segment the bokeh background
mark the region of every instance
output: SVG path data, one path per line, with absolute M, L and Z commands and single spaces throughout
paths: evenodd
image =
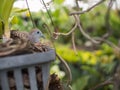
M 87 90 L 106 80 L 110 78 L 114 75 L 116 68 L 118 65 L 120 58 L 120 53 L 112 47 L 105 43 L 101 43 L 100 45 L 95 45 L 93 44 L 80 33 L 79 30 L 75 30 L 75 42 L 77 50 L 77 54 L 73 48 L 71 39 L 71 35 L 67 36 L 60 36 L 58 39 L 54 40 L 54 43 L 56 50 L 63 58 L 68 64 L 70 67 L 72 74 L 73 78 L 71 84 L 71 86 L 72 90 Z M 33 19 L 37 27 L 45 34 L 46 38 L 46 40 L 51 41 L 49 33 L 43 25 L 45 24 L 48 26 L 52 33 L 55 32 L 60 32 L 65 33 L 71 30 L 75 22 L 73 17 L 69 15 L 72 12 L 76 11 L 85 10 L 100 0 L 79 0 L 79 10 L 77 7 L 76 0 L 53 0 L 52 2 L 49 0 L 44 0 L 47 6 L 47 8 L 52 18 L 54 25 L 52 24 L 49 16 L 41 0 L 28 0 L 29 6 L 31 13 Z M 107 1 L 99 5 L 90 11 L 85 13 L 86 14 L 81 14 L 81 24 L 86 32 L 93 37 L 99 36 L 100 38 L 105 32 L 106 34 L 105 18 L 107 10 L 108 2 L 110 0 L 105 0 Z M 30 31 L 33 25 L 31 20 L 29 11 L 27 10 L 27 6 L 25 1 L 23 0 L 16 0 L 14 4 L 14 7 L 11 13 L 10 21 L 10 25 L 11 29 L 16 29 L 24 31 Z M 113 43 L 119 47 L 120 45 L 120 5 L 119 0 L 117 0 L 114 4 L 111 10 L 110 19 L 109 21 L 112 29 L 113 30 L 111 35 L 109 36 L 108 40 Z M 63 64 L 58 60 L 56 60 L 51 66 L 51 73 L 55 73 L 58 74 L 61 79 L 62 84 L 65 85 L 67 81 L 68 77 L 68 74 L 65 69 Z M 111 85 L 106 85 L 108 86 L 104 86 L 97 89 L 95 90 L 113 90 L 113 86 Z

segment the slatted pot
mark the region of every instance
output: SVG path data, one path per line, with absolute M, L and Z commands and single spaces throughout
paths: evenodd
M 54 50 L 50 50 L 46 52 L 32 54 L 22 55 L 17 56 L 5 57 L 0 58 L 0 85 L 2 89 L 3 90 L 10 90 L 10 89 L 7 72 L 9 71 L 13 71 L 15 80 L 16 88 L 16 90 L 24 90 L 23 79 L 22 74 L 22 70 L 23 68 L 27 68 L 28 69 L 29 79 L 30 86 L 30 90 L 38 90 L 36 76 L 35 67 L 36 65 L 40 65 L 42 72 L 43 89 L 44 90 L 48 90 L 49 76 L 50 62 L 54 60 L 55 60 L 55 52 Z

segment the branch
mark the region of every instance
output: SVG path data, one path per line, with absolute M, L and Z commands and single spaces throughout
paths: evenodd
M 67 86 L 69 87 L 70 84 L 72 80 L 72 76 L 71 71 L 66 61 L 57 53 L 56 54 L 57 58 L 64 64 L 67 71 L 68 76 L 69 74 L 68 79 Z
M 72 43 L 73 49 L 76 55 L 77 55 L 77 52 L 75 42 L 75 36 L 73 31 L 72 34 Z
M 55 29 L 55 26 L 51 15 L 50 12 L 49 12 L 47 7 L 44 1 L 45 0 L 40 0 L 40 2 L 42 2 L 46 10 L 51 22 L 54 29 Z
M 120 52 L 120 48 L 116 45 L 108 40 L 107 40 L 103 38 L 98 37 L 94 37 L 94 40 L 101 42 L 99 43 L 104 42 L 108 44 L 108 45 L 112 47 L 116 50 Z
M 105 17 L 105 24 L 107 31 L 107 33 L 103 35 L 103 37 L 104 39 L 109 37 L 111 35 L 112 31 L 112 29 L 109 22 L 110 18 L 110 11 L 113 5 L 114 0 L 110 0 L 109 5 L 108 3 L 108 7 Z
M 78 14 L 76 15 L 80 14 L 84 14 L 85 12 L 89 12 L 91 10 L 95 7 L 104 2 L 106 0 L 100 0 L 100 1 L 89 8 L 83 11 L 79 11 L 70 13 L 70 15 L 75 15 Z
M 113 86 L 113 90 L 119 90 L 120 88 L 120 64 L 117 68 L 117 70 L 112 78 L 110 78 L 110 79 L 103 82 L 90 89 L 91 90 L 96 90 L 98 88 L 108 85 L 112 84 Z
M 73 32 L 74 32 L 77 27 L 77 23 L 75 23 L 75 24 L 71 30 L 69 32 L 65 33 L 55 33 L 54 31 L 54 34 L 59 36 L 60 35 L 67 36 L 71 34 Z
M 78 9 L 80 8 L 79 5 L 78 0 L 75 0 L 77 10 Z
M 79 29 L 83 36 L 88 39 L 95 44 L 99 44 L 99 42 L 95 40 L 91 37 L 85 32 L 80 24 L 80 20 L 78 15 L 73 15 L 77 23 Z
M 36 28 L 36 26 L 32 17 L 32 16 L 29 5 L 27 0 L 25 0 L 26 2 L 27 7 L 30 15 L 30 18 L 32 22 L 33 28 Z
M 119 63 L 116 69 L 116 73 L 114 75 L 113 80 L 114 84 L 114 88 L 112 89 L 116 90 L 120 90 L 120 63 L 118 62 Z
M 14 41 L 16 40 L 11 40 L 9 41 L 8 41 L 5 43 L 0 44 L 0 57 L 6 56 L 14 53 L 17 51 L 19 52 L 20 50 L 25 49 L 26 45 L 27 47 L 27 42 L 24 42 L 23 40 L 16 42 Z M 14 43 L 14 44 L 13 45 L 13 43 Z
M 113 83 L 112 79 L 114 78 L 112 78 L 108 80 L 101 83 L 90 89 L 91 90 L 96 90 L 98 88 L 112 84 L 113 84 Z

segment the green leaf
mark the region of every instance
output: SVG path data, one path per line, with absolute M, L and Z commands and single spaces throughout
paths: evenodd
M 57 4 L 61 4 L 65 1 L 63 0 L 54 0 L 54 3 Z
M 72 85 L 73 89 L 74 90 L 84 90 L 85 86 L 88 84 L 89 76 L 85 75 L 87 76 L 82 76 L 81 78 L 77 79 L 75 83 Z
M 13 8 L 12 11 L 12 13 L 20 13 L 25 12 L 29 9 L 23 9 L 17 8 Z
M 4 30 L 0 30 L 0 34 L 2 34 L 4 32 L 5 35 L 8 39 L 10 37 L 10 33 L 8 20 L 11 12 L 14 1 L 15 0 L 0 0 L 0 19 L 2 22 L 2 24 L 3 22 L 5 27 Z M 3 28 L 3 26 L 0 26 L 0 28 L 4 29 Z
M 18 22 L 19 21 L 17 16 L 12 16 L 14 17 L 10 18 L 10 22 L 13 24 L 17 24 Z
M 2 6 L 4 7 L 2 7 L 1 18 L 2 18 L 4 22 L 8 22 L 8 19 L 10 15 L 11 11 L 14 1 L 15 0 L 1 0 L 4 1 Z

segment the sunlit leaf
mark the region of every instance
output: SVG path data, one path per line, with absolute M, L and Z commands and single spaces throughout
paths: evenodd
M 54 3 L 59 4 L 61 4 L 65 1 L 63 0 L 54 0 Z
M 29 9 L 23 9 L 17 8 L 13 8 L 12 11 L 14 13 L 20 13 L 25 12 Z
M 18 23 L 18 19 L 17 16 L 13 16 L 10 21 L 12 24 L 17 24 Z
M 60 70 L 58 65 L 53 65 L 50 70 L 51 75 L 52 74 L 55 73 L 61 78 L 63 78 L 65 76 L 65 72 L 64 72 Z

